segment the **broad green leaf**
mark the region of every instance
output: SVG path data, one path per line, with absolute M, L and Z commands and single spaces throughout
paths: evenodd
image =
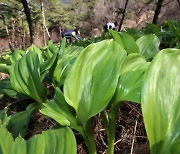
M 88 119 L 95 115 L 104 109 L 108 104 L 115 91 L 117 85 L 119 74 L 119 69 L 122 61 L 126 56 L 126 51 L 113 40 L 104 40 L 104 41 L 97 43 L 92 44 L 83 50 L 72 67 L 65 81 L 64 88 L 64 92 L 66 101 L 70 105 L 76 110 L 77 114 L 78 121 L 85 125 Z
M 0 125 L 0 154 L 67 154 L 75 154 L 77 153 L 77 149 L 75 137 L 71 129 L 66 127 L 53 129 L 46 131 L 41 134 L 33 136 L 33 137 L 26 141 L 23 138 L 19 137 L 15 139 L 15 142 L 13 139 L 12 135 L 7 131 L 6 127 L 2 125 L 1 127 Z
M 149 61 L 152 60 L 155 55 L 159 52 L 159 48 L 160 42 L 157 36 L 153 34 L 148 34 L 150 35 L 145 35 L 139 38 L 136 42 L 139 48 L 139 51 L 146 59 L 147 60 Z
M 72 54 L 75 55 L 79 55 L 79 54 L 84 48 L 85 47 L 77 46 L 69 46 L 65 48 L 63 53 L 64 55 L 68 55 Z
M 77 125 L 76 120 L 74 116 L 72 110 L 71 112 L 71 108 L 67 103 L 64 98 L 64 96 L 62 92 L 57 88 L 56 89 L 56 94 L 54 99 L 48 103 L 44 104 L 43 103 L 44 107 L 39 111 L 43 114 L 54 119 L 63 126 L 69 126 L 73 127 Z
M 149 64 L 146 61 L 140 54 L 135 53 L 127 56 L 124 60 L 121 66 L 120 76 L 119 80 L 115 94 L 113 98 L 113 103 L 120 103 L 123 101 L 130 101 L 140 103 L 141 101 L 141 94 L 142 80 L 144 73 L 147 68 Z
M 0 72 L 7 73 L 9 73 L 9 70 L 10 66 L 6 64 L 1 64 L 0 62 Z
M 171 154 L 180 153 L 180 112 L 180 50 L 176 49 L 164 49 L 159 52 L 155 57 L 146 71 L 143 81 L 142 96 L 142 108 L 147 134 L 150 142 L 151 154 Z
M 136 43 L 133 37 L 128 34 L 124 32 L 119 33 L 120 37 L 121 36 L 124 48 L 127 52 L 128 54 L 135 53 L 139 53 L 139 48 Z
M 36 53 L 31 51 L 32 52 L 28 52 L 25 56 L 18 60 L 15 64 L 11 66 L 10 71 L 10 78 L 12 87 L 18 92 L 26 95 L 32 98 L 38 102 L 40 103 L 44 103 L 45 102 L 47 98 L 46 95 L 46 91 L 40 78 L 40 64 L 38 56 Z
M 9 122 L 10 117 L 8 117 L 6 113 L 7 113 L 7 109 L 2 109 L 4 110 L 0 110 L 0 125 L 7 125 Z
M 11 63 L 10 58 L 10 54 L 12 53 L 6 53 L 6 51 L 4 55 L 3 53 L 5 52 L 1 53 L 0 62 L 1 63 L 10 65 Z
M 66 37 L 64 37 L 61 42 L 60 50 L 59 51 L 59 55 L 63 54 L 64 50 L 66 46 Z
M 26 54 L 25 51 L 21 50 L 16 50 L 10 55 L 10 59 L 11 63 L 15 63 L 15 62 Z
M 27 130 L 29 124 L 30 118 L 34 112 L 37 108 L 37 105 L 35 104 L 30 104 L 25 111 L 23 111 L 16 113 L 12 114 L 10 117 L 9 124 L 8 122 L 7 128 L 12 134 L 15 139 L 19 134 L 20 134 L 23 138 Z
M 52 58 L 55 53 L 56 55 L 59 49 L 56 45 L 54 45 L 52 40 L 51 39 L 48 43 L 48 46 L 43 48 L 41 48 L 41 52 L 39 53 L 41 53 L 44 60 L 45 61 L 46 61 Z
M 49 71 L 50 67 L 53 65 L 57 57 L 58 52 L 58 48 L 53 54 L 52 57 L 51 57 L 47 60 L 43 62 L 40 66 L 40 67 L 41 77 L 43 73 L 46 73 L 46 71 Z
M 51 53 L 53 54 L 57 52 L 58 48 L 56 45 L 54 45 L 52 40 L 51 39 L 48 43 L 48 47 Z M 51 54 L 51 56 L 52 56 L 52 55 Z
M 10 79 L 9 78 L 5 78 L 7 79 L 0 80 L 0 95 L 4 95 L 5 94 L 9 96 L 9 97 L 16 98 L 16 99 L 19 98 L 26 98 L 28 97 L 24 95 L 19 93 L 16 91 L 12 89 Z
M 109 31 L 113 37 L 116 42 L 120 45 L 122 45 L 120 46 L 124 48 L 124 45 L 121 37 L 118 32 L 117 32 L 113 30 L 109 30 Z
M 111 30 L 109 30 L 113 37 L 115 41 L 121 45 L 127 52 L 128 54 L 133 53 L 139 53 L 139 49 L 133 37 L 128 34 L 124 32 L 118 32 Z
M 64 50 L 63 52 L 58 58 L 57 64 L 53 73 L 53 77 L 57 83 L 57 84 L 59 87 L 64 84 L 64 81 L 69 71 L 73 64 L 80 52 L 85 48 L 82 47 L 74 46 L 70 46 L 65 49 Z
M 37 47 L 35 45 L 31 45 L 28 49 L 27 52 L 32 52 L 37 54 L 38 55 L 40 64 L 42 64 L 44 61 L 43 54 L 41 50 Z
M 59 51 L 58 47 L 54 45 L 52 41 L 49 41 L 48 46 L 43 52 L 43 56 L 44 60 L 40 65 L 40 70 L 41 80 L 45 80 L 44 79 L 49 71 L 50 71 L 50 68 L 54 66 L 55 64 L 56 66 L 57 55 L 58 57 L 58 51 Z
M 8 154 L 12 153 L 11 149 L 12 150 L 13 139 L 12 134 L 9 133 L 6 128 L 6 125 L 0 125 L 0 154 Z
M 48 60 L 55 54 L 57 54 L 58 50 L 59 50 L 57 46 L 53 44 L 53 42 L 51 39 L 48 43 L 48 46 L 43 48 L 41 48 L 42 54 L 44 60 Z

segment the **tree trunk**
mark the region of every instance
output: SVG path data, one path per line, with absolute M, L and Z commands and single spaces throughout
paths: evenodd
M 46 35 L 44 26 L 42 24 L 43 36 L 44 46 L 46 46 Z
M 30 10 L 28 6 L 28 4 L 26 0 L 21 0 L 21 2 L 23 6 L 25 15 L 26 15 L 27 20 L 29 28 L 30 36 L 30 43 L 33 44 L 34 42 L 34 31 L 32 21 Z
M 21 45 L 23 50 L 24 48 L 25 50 L 25 33 L 23 20 L 22 18 L 22 27 L 20 27 L 20 35 L 22 43 Z
M 41 11 L 43 26 L 44 38 L 44 42 L 45 44 L 43 45 L 46 45 L 45 32 L 45 30 L 48 36 L 49 40 L 51 39 L 48 29 L 46 25 L 45 19 L 44 6 L 44 0 L 41 0 Z
M 61 36 L 62 30 L 60 26 L 59 29 L 59 34 L 60 38 L 59 36 L 61 42 L 62 39 L 62 34 Z
M 124 8 L 122 13 L 122 17 L 119 25 L 118 31 L 120 31 L 122 27 L 125 15 L 126 10 L 129 0 L 126 0 Z
M 153 23 L 152 21 L 153 24 L 157 24 L 158 18 L 159 15 L 161 11 L 161 7 L 164 0 L 158 0 L 156 7 L 155 12 L 153 19 Z
M 12 26 L 12 34 L 11 32 L 13 46 L 16 48 L 15 39 L 15 20 L 13 20 L 11 24 Z
M 5 18 L 3 14 L 2 13 L 2 17 L 3 23 L 5 27 L 8 38 L 9 49 L 10 48 L 13 52 L 14 50 L 14 49 L 11 38 L 9 34 L 9 30 L 6 24 Z

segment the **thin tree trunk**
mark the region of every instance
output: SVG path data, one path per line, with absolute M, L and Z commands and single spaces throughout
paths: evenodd
M 59 29 L 59 34 L 60 38 L 59 36 L 61 42 L 62 39 L 62 34 L 61 36 L 62 30 L 60 26 Z
M 13 20 L 11 24 L 12 26 L 12 42 L 14 47 L 16 48 L 15 39 L 15 20 Z
M 9 34 L 9 30 L 6 24 L 5 18 L 3 14 L 2 13 L 2 17 L 3 23 L 5 27 L 8 38 L 8 40 L 9 48 L 13 51 L 14 51 L 14 47 L 13 46 L 12 41 Z
M 21 0 L 21 2 L 23 6 L 25 15 L 26 15 L 27 20 L 29 28 L 30 36 L 30 43 L 33 44 L 34 42 L 34 31 L 32 21 L 30 9 L 29 10 L 28 4 L 26 0 Z
M 126 0 L 125 5 L 123 11 L 121 20 L 119 26 L 118 31 L 120 31 L 122 27 L 125 15 L 126 10 L 129 0 Z
M 42 24 L 43 36 L 44 46 L 46 46 L 46 35 L 44 26 Z
M 158 18 L 161 11 L 161 7 L 164 0 L 158 0 L 156 7 L 155 12 L 152 23 L 155 24 L 157 24 Z
M 44 38 L 45 44 L 46 46 L 45 34 L 45 30 L 47 34 L 48 36 L 49 41 L 51 39 L 48 29 L 46 25 L 45 19 L 44 6 L 44 0 L 41 0 L 41 12 L 42 16 L 43 26 Z
M 25 49 L 25 32 L 24 28 L 23 19 L 22 20 L 22 28 L 20 28 L 20 33 L 21 37 L 20 35 L 22 42 L 22 49 Z
M 21 45 L 21 49 L 25 49 L 24 36 L 24 29 L 20 27 L 19 28 L 18 30 L 19 34 L 20 39 L 21 37 L 21 43 L 22 41 Z
M 24 50 L 26 47 L 26 33 L 24 28 L 23 30 L 23 42 Z

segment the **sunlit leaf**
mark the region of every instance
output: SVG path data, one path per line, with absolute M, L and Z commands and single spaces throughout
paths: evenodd
M 69 125 L 74 126 L 78 124 L 75 123 L 76 121 L 72 111 L 71 112 L 71 108 L 67 103 L 64 98 L 64 96 L 62 92 L 57 88 L 56 89 L 56 93 L 55 98 L 48 103 L 44 104 L 45 107 L 40 110 L 40 112 L 54 119 L 59 123 L 64 126 L 71 126 Z
M 136 43 L 132 36 L 129 35 L 129 34 L 122 32 L 118 34 L 121 36 L 124 48 L 127 52 L 129 54 L 134 53 L 138 53 L 139 52 L 139 48 Z
M 31 45 L 28 49 L 27 52 L 32 52 L 37 54 L 38 55 L 40 64 L 42 64 L 44 61 L 43 55 L 41 50 L 37 47 L 35 45 Z
M 47 98 L 46 95 L 46 91 L 40 78 L 40 64 L 39 59 L 37 54 L 33 52 L 28 52 L 25 56 L 18 60 L 15 64 L 11 66 L 10 71 L 10 78 L 12 87 L 18 92 L 26 95 L 29 96 L 38 102 L 41 103 L 45 102 Z
M 126 50 L 128 54 L 133 53 L 137 53 L 139 52 L 139 48 L 136 43 L 133 37 L 128 34 L 124 32 L 118 32 L 111 30 L 109 30 L 113 37 L 115 41 L 119 44 Z
M 89 45 L 88 47 L 83 50 L 72 67 L 66 79 L 64 86 L 64 92 L 66 101 L 70 105 L 76 110 L 78 119 L 81 123 L 86 124 L 87 120 L 101 111 L 107 106 L 109 102 L 115 91 L 117 85 L 119 74 L 119 70 L 122 60 L 125 58 L 126 54 L 125 50 L 114 41 L 112 40 L 106 40 L 101 42 Z
M 116 42 L 124 48 L 124 45 L 121 37 L 117 31 L 109 30 L 109 31 L 113 37 Z
M 60 50 L 59 51 L 59 55 L 63 54 L 64 50 L 66 46 L 66 37 L 64 37 L 61 42 Z
M 150 142 L 151 154 L 171 154 L 180 153 L 180 127 L 179 129 L 180 123 L 180 50 L 174 49 L 165 49 L 159 52 L 159 53 L 153 60 L 146 72 L 143 80 L 142 99 L 142 109 L 146 128 L 147 134 Z
M 6 64 L 0 64 L 0 72 L 7 73 L 9 73 L 9 70 L 10 66 Z
M 146 59 L 147 60 L 149 61 L 153 59 L 154 56 L 158 53 L 159 49 L 160 42 L 157 36 L 153 34 L 148 34 L 150 35 L 145 35 L 139 38 L 136 42 L 139 48 L 139 51 Z
M 82 47 L 74 46 L 70 46 L 65 49 L 64 50 L 62 54 L 58 57 L 57 64 L 53 73 L 53 77 L 57 83 L 58 86 L 60 86 L 64 84 L 64 81 L 69 71 L 76 59 L 80 52 L 85 48 Z
M 77 153 L 77 149 L 75 137 L 71 129 L 65 127 L 63 128 L 59 128 L 53 129 L 46 131 L 41 134 L 34 136 L 28 140 L 26 142 L 23 138 L 19 137 L 14 140 L 12 136 L 13 135 L 9 133 L 4 125 L 3 125 L 1 126 L 0 127 L 0 154 L 67 154 L 75 154 Z
M 141 94 L 142 80 L 144 73 L 150 63 L 145 62 L 147 61 L 139 54 L 135 53 L 127 56 L 124 60 L 121 67 L 120 76 L 116 91 L 113 99 L 114 103 L 120 103 L 123 101 L 130 101 L 140 103 L 141 101 Z
M 49 70 L 54 63 L 57 57 L 58 53 L 58 48 L 57 50 L 53 52 L 52 56 L 41 64 L 40 67 L 41 77 L 41 79 L 42 81 L 47 73 L 48 71 L 49 73 Z
M 16 50 L 10 55 L 10 59 L 11 63 L 15 63 L 15 62 L 26 54 L 25 51 L 20 50 Z

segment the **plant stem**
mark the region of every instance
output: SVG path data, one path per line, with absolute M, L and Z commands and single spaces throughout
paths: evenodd
M 87 143 L 89 154 L 96 154 L 97 153 L 96 148 L 96 146 L 93 133 L 92 123 L 92 119 L 90 119 L 87 123 L 87 124 L 85 128 L 85 132 L 87 139 Z
M 107 111 L 103 111 L 100 113 L 102 120 L 103 124 L 107 134 L 108 134 L 109 130 L 109 121 L 108 116 L 106 112 Z
M 94 138 L 93 133 L 88 132 L 87 139 L 87 143 L 89 154 L 97 154 L 95 141 Z
M 116 125 L 116 121 L 119 108 L 119 106 L 114 106 L 110 109 L 109 114 L 109 130 L 107 134 L 108 140 L 108 152 L 106 153 L 110 154 L 114 154 L 114 145 L 115 139 Z
M 93 133 L 92 127 L 91 120 L 89 120 L 85 128 L 84 128 L 81 126 L 75 128 L 83 137 L 85 141 L 88 148 L 88 150 L 89 154 L 97 154 L 96 146 L 94 138 Z

